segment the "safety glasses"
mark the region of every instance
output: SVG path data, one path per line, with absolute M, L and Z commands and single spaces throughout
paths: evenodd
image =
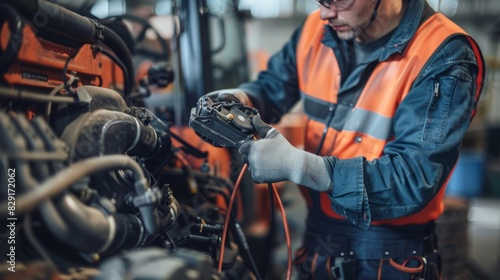
M 338 11 L 347 9 L 352 5 L 355 0 L 312 0 L 315 2 L 319 5 L 320 5 L 328 9 L 332 8 L 333 7 Z

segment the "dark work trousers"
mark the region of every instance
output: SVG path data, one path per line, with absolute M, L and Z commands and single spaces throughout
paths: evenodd
M 390 280 L 405 279 L 424 279 L 432 280 L 439 279 L 441 264 L 439 253 L 437 249 L 437 239 L 434 222 L 421 225 L 399 226 L 372 226 L 367 230 L 361 229 L 346 221 L 337 222 L 313 226 L 309 225 L 304 237 L 303 246 L 295 252 L 294 264 L 295 266 L 294 279 L 338 279 L 347 280 L 386 279 Z

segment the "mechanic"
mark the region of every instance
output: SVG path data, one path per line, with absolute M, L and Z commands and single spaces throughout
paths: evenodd
M 244 142 L 239 148 L 255 182 L 292 181 L 302 186 L 309 210 L 303 245 L 295 254 L 295 279 L 409 279 L 416 276 L 426 279 L 440 279 L 440 264 L 435 227 L 436 220 L 443 211 L 444 189 L 457 161 L 462 140 L 474 115 L 485 75 L 483 57 L 476 42 L 453 22 L 431 8 L 425 0 L 318 0 L 319 10 L 310 14 L 280 51 L 271 57 L 267 70 L 260 73 L 257 80 L 238 87 L 209 93 L 214 99 L 240 102 L 258 109 L 261 115 L 253 118 L 253 123 L 262 139 Z M 305 150 L 296 149 L 276 130 L 266 123 L 276 123 L 301 98 L 307 116 Z

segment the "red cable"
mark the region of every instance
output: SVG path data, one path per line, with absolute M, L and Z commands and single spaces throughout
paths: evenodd
M 244 174 L 248 167 L 248 164 L 245 164 L 240 172 L 239 176 L 232 192 L 225 219 L 222 235 L 219 257 L 218 272 L 221 273 L 222 269 L 225 245 L 230 217 L 230 216 L 235 199 Z M 285 210 L 276 188 L 273 183 L 271 185 L 280 210 L 284 229 L 285 233 L 287 249 L 288 253 L 287 270 L 287 280 L 291 280 L 292 264 L 292 252 L 290 235 L 286 215 Z M 270 211 L 274 211 L 274 209 L 270 209 Z
M 274 184 L 271 184 L 274 193 L 280 209 L 283 225 L 285 233 L 287 249 L 288 254 L 287 269 L 287 280 L 291 280 L 292 266 L 292 252 L 290 236 L 287 220 L 285 210 L 277 190 Z M 273 211 L 273 209 L 270 210 Z
M 222 272 L 222 268 L 226 238 L 228 229 L 228 226 L 233 205 L 240 185 L 244 174 L 248 167 L 248 164 L 245 164 L 240 172 L 239 176 L 235 185 L 232 193 L 230 199 L 228 207 L 227 205 L 227 210 L 223 229 L 221 243 L 219 256 L 218 271 L 220 273 Z

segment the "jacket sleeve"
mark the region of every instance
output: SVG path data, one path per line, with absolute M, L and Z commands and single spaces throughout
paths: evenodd
M 400 104 L 393 119 L 394 139 L 385 146 L 383 156 L 373 161 L 368 161 L 361 157 L 343 160 L 332 157 L 328 158 L 332 173 L 333 191 L 331 195 L 333 210 L 349 219 L 353 223 L 366 229 L 371 221 L 398 218 L 413 214 L 424 208 L 446 182 L 458 159 L 461 142 L 470 124 L 477 103 L 476 88 L 481 85 L 475 84 L 478 73 L 478 63 L 470 45 L 466 38 L 461 36 L 452 38 L 439 49 L 424 68 L 419 78 L 414 84 L 410 92 Z
M 301 24 L 294 32 L 289 40 L 280 51 L 274 54 L 270 59 L 267 65 L 267 70 L 260 72 L 257 79 L 254 81 L 240 85 L 239 88 L 248 94 L 254 105 L 258 109 L 262 119 L 269 123 L 274 123 L 278 122 L 282 115 L 288 111 L 300 98 L 300 93 L 298 87 L 298 81 L 296 65 L 296 50 L 303 24 Z

